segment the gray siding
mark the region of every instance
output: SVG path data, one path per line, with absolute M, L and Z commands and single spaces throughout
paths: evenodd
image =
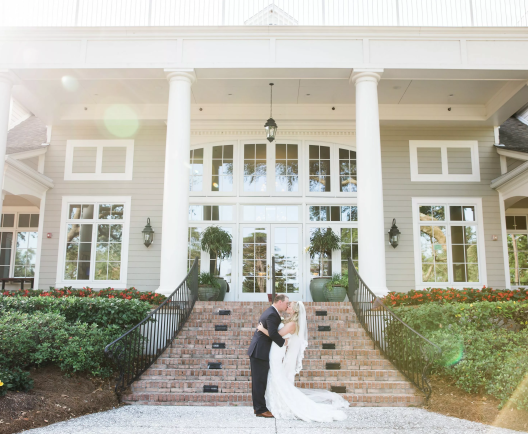
M 511 158 L 507 158 L 507 170 L 508 172 L 514 169 L 525 162 L 526 161 Z
M 64 196 L 132 196 L 127 285 L 136 287 L 141 290 L 156 290 L 159 286 L 160 252 L 165 143 L 166 127 L 143 127 L 133 139 L 135 139 L 133 181 L 64 181 L 65 150 L 67 140 L 107 139 L 95 128 L 76 126 L 72 127 L 54 127 L 50 146 L 46 155 L 45 175 L 53 179 L 56 186 L 47 193 L 44 221 L 44 233 L 52 232 L 52 239 L 43 238 L 41 262 L 40 288 L 46 288 L 51 285 L 55 285 L 56 279 L 62 198 Z M 154 243 L 148 249 L 143 245 L 142 232 L 149 216 L 155 233 Z
M 402 233 L 399 248 L 386 247 L 387 281 L 390 290 L 407 291 L 415 286 L 415 273 L 411 197 L 455 197 L 460 196 L 481 197 L 483 201 L 487 278 L 488 285 L 500 288 L 505 286 L 498 194 L 490 188 L 490 181 L 500 175 L 499 157 L 493 147 L 494 137 L 492 128 L 471 129 L 435 128 L 424 129 L 410 128 L 382 128 L 382 155 L 385 213 L 385 228 L 387 232 L 394 217 Z M 155 290 L 159 285 L 160 252 L 165 140 L 166 127 L 143 127 L 134 138 L 135 142 L 133 181 L 64 181 L 65 147 L 68 139 L 105 139 L 96 128 L 74 127 L 54 127 L 52 140 L 46 156 L 45 174 L 54 180 L 55 187 L 47 193 L 44 221 L 44 233 L 53 233 L 52 239 L 43 238 L 40 287 L 45 288 L 56 283 L 56 278 L 62 197 L 79 195 L 110 196 L 132 196 L 132 204 L 127 285 L 143 290 Z M 461 140 L 479 140 L 481 182 L 464 183 L 410 182 L 409 140 Z M 141 232 L 148 216 L 155 231 L 155 243 L 148 249 L 144 246 Z M 491 241 L 491 235 L 498 235 L 499 241 Z
M 34 170 L 37 171 L 38 169 L 38 163 L 39 157 L 34 157 L 30 158 L 19 160 L 23 163 L 30 167 Z
M 415 271 L 412 216 L 412 197 L 482 197 L 483 206 L 487 275 L 487 282 L 490 287 L 504 288 L 505 284 L 498 193 L 490 188 L 490 181 L 500 175 L 500 160 L 493 145 L 494 141 L 493 128 L 470 129 L 436 128 L 419 129 L 415 128 L 382 128 L 381 134 L 384 197 L 385 230 L 389 230 L 393 218 L 397 218 L 397 225 L 402 233 L 399 246 L 395 249 L 387 244 L 386 250 L 387 282 L 390 290 L 405 292 L 415 287 Z M 410 175 L 409 140 L 479 140 L 480 169 L 481 181 L 464 183 L 420 182 L 411 182 Z M 492 241 L 492 235 L 498 235 L 498 241 Z

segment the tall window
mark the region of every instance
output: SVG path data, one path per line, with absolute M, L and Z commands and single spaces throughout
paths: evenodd
M 433 204 L 429 205 L 419 205 L 418 210 L 421 256 L 421 282 L 459 282 L 464 283 L 479 282 L 478 229 L 476 206 L 471 204 Z
M 190 151 L 190 191 L 202 191 L 203 185 L 203 172 L 204 154 L 203 156 L 204 148 L 196 149 Z
M 313 276 L 332 276 L 332 250 L 327 250 L 321 254 L 317 253 L 314 258 L 310 258 L 310 274 Z M 310 238 L 315 231 L 324 231 L 331 230 L 331 228 L 310 228 Z
M 528 244 L 527 223 L 527 219 L 526 215 L 506 216 L 506 228 L 508 231 L 507 239 L 509 263 L 510 281 L 512 285 L 528 285 Z M 519 230 L 525 233 L 518 233 Z
M 266 144 L 262 143 L 263 144 L 244 144 L 244 177 L 243 188 L 245 192 L 266 192 L 267 184 L 267 179 Z
M 325 146 L 309 145 L 309 192 L 331 192 L 331 187 L 330 182 L 331 178 L 330 167 L 330 146 Z
M 358 228 L 340 228 L 341 248 L 341 273 L 348 273 L 348 261 L 351 257 L 355 268 L 358 269 Z
M 357 168 L 356 163 L 356 152 L 346 149 L 339 148 L 339 160 L 340 192 L 357 192 L 357 179 L 356 172 Z
M 196 227 L 189 227 L 188 232 L 188 271 L 191 268 L 196 257 L 198 260 L 198 270 L 200 270 L 201 262 L 201 250 L 200 239 L 202 228 Z
M 71 202 L 67 203 L 67 214 L 64 221 L 62 238 L 64 243 L 64 269 L 62 278 L 65 282 L 74 281 L 115 282 L 124 280 L 123 260 L 125 236 L 124 232 L 129 213 L 128 206 L 125 201 L 113 202 L 107 198 L 103 201 L 92 201 L 83 203 L 82 201 Z
M 297 192 L 299 188 L 298 181 L 299 183 L 299 169 L 298 144 L 276 144 L 275 180 L 276 192 Z
M 229 192 L 233 191 L 233 145 L 220 145 L 218 146 L 213 146 L 212 151 L 212 179 L 211 190 L 221 192 Z
M 38 234 L 39 214 L 21 213 L 7 213 L 2 215 L 0 231 L 0 278 L 17 277 L 34 277 L 35 270 L 38 238 Z

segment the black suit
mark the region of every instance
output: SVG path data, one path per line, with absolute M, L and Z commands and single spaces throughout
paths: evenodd
M 261 316 L 259 320 L 262 324 L 264 328 L 268 330 L 269 337 L 260 331 L 256 330 L 249 347 L 248 354 L 250 358 L 252 381 L 252 393 L 253 405 L 256 415 L 268 411 L 266 406 L 265 397 L 269 367 L 269 355 L 272 342 L 274 342 L 280 347 L 284 346 L 285 341 L 277 331 L 281 321 L 280 315 L 274 307 L 270 306 Z

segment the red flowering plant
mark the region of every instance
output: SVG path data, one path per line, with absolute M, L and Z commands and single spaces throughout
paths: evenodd
M 42 297 L 65 298 L 69 297 L 92 298 L 126 299 L 129 300 L 135 299 L 149 303 L 152 305 L 159 305 L 165 300 L 166 296 L 152 292 L 142 292 L 133 287 L 126 289 L 120 290 L 112 288 L 107 288 L 99 290 L 95 290 L 89 287 L 84 287 L 81 289 L 73 289 L 72 287 L 56 288 L 50 287 L 50 290 L 37 290 L 29 289 L 10 291 L 6 290 L 2 292 L 2 296 L 11 297 L 17 296 L 22 297 Z
M 383 299 L 384 304 L 394 307 L 420 305 L 428 303 L 473 303 L 483 301 L 489 301 L 493 302 L 502 301 L 521 301 L 528 300 L 528 290 L 525 288 L 520 288 L 516 290 L 497 290 L 484 286 L 482 289 L 470 288 L 457 289 L 453 288 L 427 288 L 423 290 L 411 290 L 407 293 L 389 292 Z

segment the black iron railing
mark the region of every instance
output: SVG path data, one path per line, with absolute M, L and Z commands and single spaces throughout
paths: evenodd
M 181 330 L 193 308 L 198 296 L 198 261 L 196 258 L 189 272 L 181 284 L 169 295 L 167 299 L 138 324 L 114 341 L 106 346 L 105 351 L 106 356 L 114 360 L 118 368 L 118 376 L 116 380 L 116 392 L 118 393 L 124 390 L 152 365 L 171 343 Z
M 271 280 L 271 291 L 272 297 L 271 302 L 273 303 L 275 300 L 276 289 L 275 285 L 276 283 L 275 264 L 275 258 L 276 257 L 272 256 L 272 261 Z
M 431 387 L 427 377 L 429 369 L 434 359 L 441 354 L 441 349 L 405 323 L 370 290 L 359 275 L 350 258 L 348 264 L 348 296 L 359 321 L 372 340 L 374 344 L 389 361 L 393 363 L 402 374 L 426 395 L 426 401 L 431 393 Z

